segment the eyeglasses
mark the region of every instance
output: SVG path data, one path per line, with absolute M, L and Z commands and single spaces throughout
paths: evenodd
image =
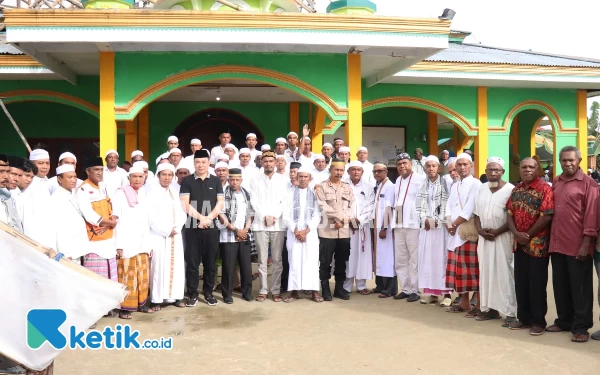
M 373 172 L 374 174 L 379 173 L 381 173 L 386 171 L 388 170 L 382 169 L 378 170 L 373 170 Z
M 501 169 L 485 169 L 486 173 L 501 173 L 504 171 Z

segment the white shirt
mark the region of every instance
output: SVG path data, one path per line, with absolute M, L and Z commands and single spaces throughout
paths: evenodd
M 412 160 L 412 168 L 413 172 L 418 174 L 425 175 L 426 175 L 426 173 L 424 167 L 424 161 L 422 160 L 418 160 L 414 159 L 416 160 Z
M 309 168 L 314 167 L 314 160 L 315 156 L 314 153 L 311 153 L 309 157 L 306 157 L 304 154 L 300 155 L 299 159 L 298 161 L 304 166 Z
M 109 171 L 108 167 L 104 167 L 103 178 L 104 183 L 106 187 L 107 193 L 109 197 L 112 197 L 117 190 L 123 185 L 123 180 L 128 181 L 127 177 L 128 173 L 123 169 L 118 167 L 113 171 Z
M 21 189 L 17 187 L 18 188 L 16 188 L 12 190 L 10 190 L 11 196 L 14 199 L 19 195 L 22 193 Z
M 420 224 L 418 215 L 416 211 L 416 201 L 417 195 L 425 181 L 426 177 L 414 172 L 406 178 L 398 177 L 395 186 L 395 206 L 393 218 L 393 228 L 409 228 L 416 229 L 420 228 Z M 397 216 L 402 211 L 402 221 L 401 225 L 396 224 L 398 223 Z
M 468 176 L 460 181 L 453 184 L 450 193 L 446 208 L 446 214 L 450 216 L 453 223 L 459 216 L 468 221 L 472 216 L 475 207 L 475 203 L 479 189 L 482 184 L 480 181 L 472 176 Z M 461 238 L 458 232 L 459 226 L 454 236 L 448 236 L 447 250 L 453 251 L 458 247 L 464 244 L 467 241 Z M 460 202 L 459 199 L 459 193 L 460 195 Z
M 270 178 L 263 173 L 257 174 L 251 183 L 250 188 L 251 203 L 255 211 L 255 218 L 252 227 L 253 231 L 283 231 L 284 227 L 281 218 L 283 211 L 283 204 L 287 191 L 287 185 L 289 178 L 286 179 L 284 176 L 275 172 Z M 275 225 L 270 227 L 265 227 L 264 220 L 265 216 L 273 216 L 276 220 Z
M 123 258 L 130 258 L 142 253 L 150 253 L 151 245 L 148 208 L 147 205 L 146 195 L 141 188 L 137 195 L 138 204 L 133 207 L 130 207 L 123 190 L 118 190 L 112 200 L 113 214 L 119 218 L 114 232 L 115 240 L 115 249 L 123 249 Z
M 217 162 L 219 157 L 224 154 L 224 148 L 219 145 L 212 148 L 210 154 L 210 164 L 212 165 L 216 165 Z
M 242 171 L 242 187 L 249 191 L 251 182 L 254 177 L 259 173 L 259 169 L 251 162 L 245 167 L 240 166 L 240 167 Z
M 288 148 L 284 151 L 284 155 L 288 156 L 291 161 L 296 161 L 296 159 L 295 159 L 298 153 L 299 149 L 297 146 L 293 152 Z
M 47 185 L 48 189 L 51 196 L 59 187 L 58 181 L 57 180 L 57 176 L 55 176 L 47 180 L 46 187 Z M 83 181 L 78 178 L 76 188 L 79 188 L 83 182 Z
M 312 182 L 315 186 L 316 185 L 330 178 L 330 173 L 328 169 L 324 169 L 323 171 L 319 171 L 315 168 L 313 168 L 311 173 L 313 178 Z
M 250 149 L 251 158 L 250 163 L 254 163 L 254 159 L 255 160 L 257 156 L 261 156 L 262 154 L 263 153 L 259 150 L 255 149 L 251 150 Z
M 54 248 L 59 252 L 63 253 L 66 257 L 77 258 L 85 255 L 89 253 L 89 241 L 85 222 L 79 208 L 73 193 L 59 186 L 54 192 L 50 198 L 54 214 L 54 220 L 56 236 L 56 244 Z

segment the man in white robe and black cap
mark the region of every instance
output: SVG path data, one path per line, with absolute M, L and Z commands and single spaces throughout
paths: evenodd
M 292 293 L 283 300 L 288 303 L 299 298 L 298 290 L 312 291 L 312 300 L 316 302 L 323 302 L 323 298 L 319 294 L 320 283 L 319 272 L 319 239 L 317 231 L 321 219 L 318 201 L 314 190 L 309 187 L 312 176 L 309 167 L 301 167 L 298 171 L 298 186 L 293 187 L 288 194 L 284 203 L 283 212 L 283 220 L 287 228 L 287 248 L 289 264 L 289 276 L 287 288 Z
M 344 289 L 351 293 L 355 281 L 358 293 L 362 295 L 368 295 L 372 292 L 366 287 L 366 281 L 372 279 L 373 275 L 373 261 L 371 230 L 370 224 L 373 215 L 374 191 L 373 187 L 364 178 L 364 173 L 363 164 L 359 161 L 354 161 L 350 163 L 348 171 L 350 178 L 349 184 L 353 191 L 355 199 L 353 207 L 353 216 L 351 221 L 350 254 L 346 270 L 346 279 L 344 283 Z
M 150 239 L 153 252 L 150 267 L 150 283 L 151 301 L 155 306 L 164 303 L 172 303 L 177 307 L 184 307 L 185 267 L 183 242 L 182 237 L 182 230 L 186 220 L 186 216 L 181 206 L 179 195 L 179 189 L 174 189 L 172 182 L 176 178 L 174 165 L 167 163 L 158 165 L 156 174 L 158 178 L 160 187 L 155 187 L 147 196 L 150 231 Z

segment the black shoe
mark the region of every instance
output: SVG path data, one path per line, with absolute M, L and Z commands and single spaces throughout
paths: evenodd
M 245 295 L 241 297 L 246 301 L 250 302 L 254 300 L 253 296 L 251 295 Z
M 407 298 L 407 302 L 414 302 L 419 300 L 420 298 L 419 294 L 413 293 Z
M 196 306 L 197 302 L 198 302 L 198 298 L 196 297 L 191 297 L 189 298 L 188 299 L 186 303 L 185 302 L 186 307 L 192 307 Z
M 218 303 L 217 299 L 211 294 L 212 295 L 205 296 L 204 299 L 206 303 L 210 306 L 216 306 Z
M 324 280 L 326 281 L 321 281 L 322 295 L 324 301 L 332 301 L 333 298 L 332 297 L 328 280 Z
M 233 298 L 229 297 L 225 298 L 224 297 L 224 302 L 227 304 L 233 304 Z M 209 303 L 209 306 L 210 304 L 207 299 L 207 303 Z M 216 298 L 215 301 L 216 302 Z M 216 305 L 216 303 L 214 304 Z
M 399 294 L 392 297 L 396 300 L 400 300 L 405 299 L 409 297 L 409 295 L 403 292 L 402 292 Z
M 344 289 L 343 288 L 342 284 L 336 282 L 336 286 L 334 291 L 334 295 L 332 295 L 336 298 L 339 298 L 345 300 L 349 300 L 350 298 L 350 296 L 348 292 Z

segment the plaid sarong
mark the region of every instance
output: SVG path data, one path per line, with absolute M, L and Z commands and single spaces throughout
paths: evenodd
M 456 248 L 454 252 L 448 250 L 448 257 L 446 273 L 446 287 L 459 293 L 475 292 L 479 291 L 479 266 L 477 254 L 477 242 L 468 241 Z
M 121 304 L 121 310 L 136 311 L 141 307 L 146 304 L 149 292 L 149 254 L 143 253 L 130 258 L 124 258 L 118 259 L 118 282 L 126 286 L 129 292 Z
M 236 221 L 237 213 L 237 200 L 233 198 L 234 193 L 230 186 L 226 186 L 224 193 L 224 199 L 225 203 L 222 212 L 227 217 L 228 221 L 232 223 Z M 247 206 L 247 210 L 246 214 L 247 218 L 255 216 L 255 212 L 250 200 L 250 195 L 248 191 L 241 186 L 241 192 L 243 193 Z M 248 238 L 247 243 L 250 243 L 251 255 L 257 254 L 256 244 L 254 239 L 254 235 L 251 229 L 248 232 Z
M 83 257 L 83 267 L 101 276 L 116 282 L 118 282 L 117 269 L 117 263 L 116 258 L 105 259 L 93 253 L 90 253 Z

